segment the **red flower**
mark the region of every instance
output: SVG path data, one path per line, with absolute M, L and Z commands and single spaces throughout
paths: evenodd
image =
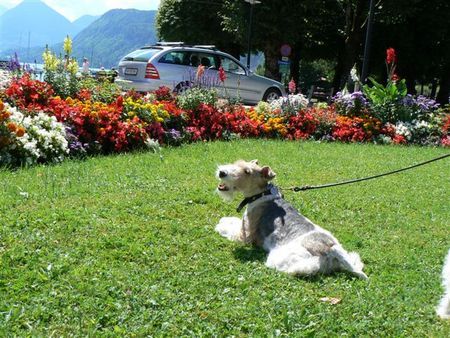
M 223 82 L 225 82 L 226 78 L 226 74 L 222 66 L 220 66 L 219 69 L 219 73 L 218 73 L 220 81 Z
M 394 82 L 398 81 L 399 80 L 399 76 L 398 75 L 394 73 L 391 77 L 391 81 Z
M 404 136 L 402 135 L 396 134 L 393 138 L 393 140 L 392 138 L 394 144 L 406 144 L 407 142 Z
M 397 62 L 397 57 L 396 52 L 394 48 L 388 48 L 386 51 L 386 63 L 389 65 Z

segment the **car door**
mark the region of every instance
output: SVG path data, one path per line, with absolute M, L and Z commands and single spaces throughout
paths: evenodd
M 245 70 L 243 66 L 234 60 L 228 57 L 224 56 L 220 56 L 220 64 L 223 69 L 225 73 L 226 78 L 224 82 L 225 89 L 231 98 L 239 99 L 244 102 L 257 102 L 262 98 L 261 89 L 257 85 L 251 78 L 250 73 Z

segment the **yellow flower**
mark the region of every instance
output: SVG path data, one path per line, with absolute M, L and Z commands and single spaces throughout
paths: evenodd
M 71 38 L 67 35 L 65 39 L 64 40 L 64 44 L 63 48 L 67 56 L 70 56 L 72 51 L 72 42 Z
M 71 59 L 68 64 L 67 67 L 68 72 L 74 75 L 78 72 L 79 68 L 79 66 L 76 60 L 77 59 Z
M 59 59 L 48 49 L 46 49 L 42 55 L 44 63 L 44 69 L 48 71 L 56 71 L 57 68 L 59 64 Z

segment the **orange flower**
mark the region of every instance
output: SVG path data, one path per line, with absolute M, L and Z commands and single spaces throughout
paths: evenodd
M 15 132 L 17 129 L 17 125 L 14 123 L 13 122 L 9 122 L 7 125 L 7 129 L 8 128 L 10 132 Z
M 0 100 L 0 111 L 3 111 L 5 107 L 3 102 L 4 101 Z
M 21 137 L 25 134 L 25 130 L 24 128 L 20 126 L 20 127 L 17 128 L 16 133 L 17 137 Z
M 197 74 L 196 72 L 197 79 L 201 78 L 203 75 L 205 71 L 205 66 L 201 65 L 199 65 L 197 69 Z

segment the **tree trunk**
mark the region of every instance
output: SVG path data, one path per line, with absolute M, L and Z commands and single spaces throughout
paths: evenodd
M 299 87 L 299 81 L 300 61 L 300 49 L 299 45 L 296 44 L 293 48 L 292 50 L 291 59 L 290 72 L 292 80 L 293 79 L 297 86 L 298 89 Z
M 433 79 L 431 83 L 431 90 L 430 97 L 432 98 L 436 98 L 437 84 L 437 83 L 436 79 Z
M 265 59 L 265 76 L 272 79 L 279 81 L 281 80 L 281 75 L 279 71 L 279 67 L 278 63 L 280 55 L 278 43 L 269 42 L 265 47 L 263 53 L 264 51 Z
M 362 24 L 366 18 L 365 7 L 363 0 L 357 0 L 353 8 L 351 2 L 347 4 L 345 16 L 346 18 L 346 29 L 345 27 L 346 35 L 342 48 L 338 52 L 337 63 L 335 69 L 335 75 L 333 81 L 334 92 L 338 91 L 345 86 L 348 79 L 349 73 L 355 63 L 359 61 L 363 32 L 361 28 Z
M 442 105 L 448 104 L 449 102 L 450 88 L 450 64 L 446 65 L 448 66 L 445 66 L 440 78 L 439 83 L 439 91 L 436 98 L 436 101 Z

